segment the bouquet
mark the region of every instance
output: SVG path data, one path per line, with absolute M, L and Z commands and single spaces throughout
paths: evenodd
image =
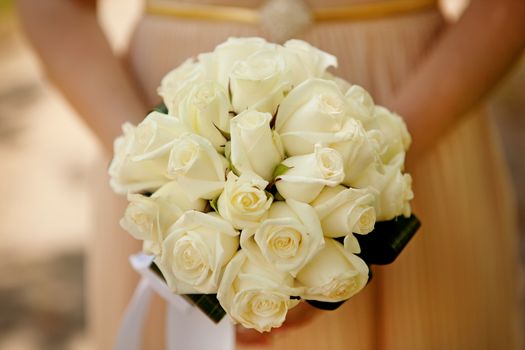
M 329 73 L 328 68 L 338 66 L 335 57 L 300 40 L 291 40 L 282 45 L 269 43 L 260 38 L 231 38 L 210 52 L 188 60 L 165 76 L 158 90 L 164 103 L 136 126 L 123 124 L 123 134 L 114 143 L 114 157 L 109 169 L 112 189 L 127 196 L 129 203 L 120 225 L 133 236 L 144 242 L 144 251 L 155 256 L 155 267 L 174 293 L 188 295 L 217 322 L 225 312 L 235 322 L 262 332 L 281 326 L 289 309 L 304 301 L 325 309 L 333 309 L 362 290 L 369 280 L 369 264 L 391 263 L 417 229 L 420 222 L 411 214 L 410 201 L 413 197 L 410 174 L 403 173 L 404 159 L 411 140 L 402 118 L 375 103 L 367 91 Z

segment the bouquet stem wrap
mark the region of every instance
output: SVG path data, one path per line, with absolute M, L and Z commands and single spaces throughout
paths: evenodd
M 166 350 L 199 350 L 204 349 L 233 350 L 235 346 L 235 338 L 234 327 L 226 318 L 217 324 L 210 321 L 208 317 L 197 308 L 192 306 L 187 300 L 180 296 L 171 292 L 164 281 L 150 268 L 154 257 L 139 253 L 130 257 L 130 262 L 133 267 L 142 277 L 126 310 L 116 341 L 115 350 L 138 350 L 142 348 L 142 332 L 145 319 L 153 294 L 157 292 L 167 303 L 166 338 Z

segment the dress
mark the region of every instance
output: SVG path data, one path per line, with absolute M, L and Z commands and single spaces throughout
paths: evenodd
M 324 312 L 306 327 L 275 335 L 271 349 L 442 350 L 522 349 L 522 309 L 518 286 L 518 257 L 513 198 L 497 140 L 481 107 L 464 118 L 413 170 L 415 200 L 412 209 L 422 220 L 424 226 L 393 265 L 374 269 L 373 282 L 360 294 L 333 312 Z M 334 73 L 366 88 L 379 103 L 399 87 L 422 58 L 444 25 L 443 19 L 437 9 L 400 16 L 360 22 L 333 22 L 311 26 L 300 38 L 339 57 L 339 67 Z M 129 50 L 129 60 L 135 77 L 152 104 L 159 102 L 156 90 L 162 76 L 190 56 L 209 51 L 230 36 L 261 36 L 259 28 L 249 25 L 144 15 L 137 25 Z M 105 294 L 116 306 L 105 315 L 108 324 L 99 327 L 100 332 L 108 331 L 116 318 L 115 311 L 123 308 L 136 280 L 122 261 L 137 246 L 126 237 L 118 251 L 111 247 L 105 247 L 95 253 L 91 264 L 93 273 L 104 270 L 106 283 L 100 277 L 93 289 L 100 291 L 113 282 L 113 293 Z M 109 193 L 107 185 L 100 193 L 104 198 L 98 235 L 116 234 L 118 218 L 123 214 L 124 201 Z M 112 254 L 115 265 L 107 269 L 102 261 L 105 254 Z M 311 0 L 309 4 L 336 5 L 350 2 Z M 257 0 L 233 2 L 228 4 L 256 6 L 262 2 Z M 152 320 L 150 326 L 158 337 L 162 337 L 161 326 Z M 146 347 L 157 348 L 158 344 Z

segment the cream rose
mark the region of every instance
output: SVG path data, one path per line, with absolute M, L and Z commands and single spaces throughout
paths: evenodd
M 365 123 L 373 117 L 375 104 L 371 96 L 365 89 L 358 85 L 351 85 L 346 92 L 345 95 L 346 100 L 350 117 L 359 120 L 363 123 Z
M 400 215 L 407 217 L 411 214 L 410 200 L 414 197 L 411 187 L 412 179 L 409 174 L 403 174 L 401 170 L 404 164 L 404 153 L 395 157 L 390 164 L 383 166 L 382 171 L 372 170 L 367 173 L 356 182 L 356 186 L 362 188 L 366 187 L 373 188 L 376 192 L 376 213 L 378 221 L 383 221 L 390 220 Z
M 368 280 L 369 269 L 365 262 L 355 255 L 344 249 L 343 245 L 336 241 L 330 238 L 326 238 L 324 248 L 314 256 L 311 260 L 298 274 L 296 278 L 296 283 L 303 288 L 301 298 L 308 300 L 315 300 L 327 302 L 337 302 L 347 300 L 364 288 Z
M 206 72 L 208 79 L 216 81 L 222 86 L 227 89 L 229 84 L 230 74 L 234 65 L 239 61 L 245 59 L 257 51 L 264 49 L 271 48 L 276 45 L 269 43 L 262 38 L 257 37 L 239 38 L 231 37 L 226 41 L 218 45 L 213 52 L 201 54 L 198 57 Z
M 231 120 L 231 143 L 230 147 L 231 161 L 236 170 L 242 174 L 247 171 L 253 172 L 268 181 L 272 180 L 272 176 L 275 168 L 284 158 L 284 152 L 278 134 L 271 130 L 270 123 L 272 118 L 271 114 L 259 112 L 255 110 L 246 110 Z
M 296 86 L 310 78 L 318 78 L 323 77 L 326 71 L 330 67 L 337 67 L 337 58 L 330 54 L 312 46 L 308 43 L 301 40 L 293 39 L 285 42 L 283 51 L 290 69 L 291 82 Z
M 184 99 L 187 93 L 192 89 L 194 85 L 204 81 L 206 78 L 204 67 L 193 59 L 188 59 L 182 64 L 165 75 L 157 91 L 162 98 L 164 103 L 168 109 L 168 114 L 176 116 L 178 111 L 180 102 Z
M 278 270 L 290 273 L 293 277 L 324 245 L 323 233 L 315 210 L 308 204 L 288 199 L 286 202 L 274 202 L 270 209 L 268 218 L 255 227 L 244 229 L 241 234 L 240 246 L 253 261 L 264 260 Z
M 336 76 L 331 73 L 327 71 L 328 72 L 325 72 L 321 78 L 325 80 L 330 80 L 334 82 L 337 86 L 340 91 L 344 94 L 349 90 L 352 85 L 346 80 L 340 77 Z
M 382 133 L 383 149 L 381 153 L 381 159 L 383 163 L 388 164 L 398 155 L 406 152 L 410 146 L 411 142 L 411 137 L 408 131 L 405 123 L 402 118 L 398 115 L 381 106 L 376 106 L 374 110 L 372 127 L 378 130 Z
M 116 139 L 114 145 L 114 157 L 110 165 L 108 172 L 111 178 L 110 185 L 115 192 L 122 194 L 129 192 L 154 191 L 170 180 L 166 173 L 169 152 L 176 138 L 187 130 L 176 118 L 156 112 L 152 112 L 136 127 L 128 123 L 123 125 L 123 135 Z
M 307 203 L 315 199 L 325 186 L 335 186 L 340 184 L 344 178 L 343 160 L 340 154 L 333 149 L 316 144 L 314 153 L 305 155 L 291 157 L 284 160 L 282 164 L 289 169 L 284 174 L 277 177 L 275 182 L 278 192 L 286 199 L 292 199 Z
M 169 156 L 168 169 L 168 175 L 178 181 L 182 186 L 186 188 L 187 193 L 193 198 L 214 199 L 219 195 L 224 187 L 228 165 L 226 158 L 219 154 L 208 140 L 199 135 L 187 133 L 176 139 L 173 145 Z
M 224 153 L 225 144 L 227 140 L 224 135 L 230 132 L 230 117 L 229 112 L 231 109 L 230 103 L 225 89 L 217 83 L 212 81 L 206 81 L 194 86 L 185 98 L 179 105 L 178 114 L 178 118 L 183 122 L 186 127 L 194 133 L 204 137 L 210 141 L 218 152 Z
M 221 277 L 225 267 L 238 249 L 238 234 L 229 223 L 215 214 L 208 214 L 197 211 L 187 211 L 170 228 L 167 236 L 163 242 L 161 255 L 154 260 L 158 266 L 171 290 L 178 294 L 204 293 L 208 294 L 217 292 Z
M 334 81 L 320 79 L 309 79 L 292 90 L 281 103 L 276 118 L 275 129 L 281 137 L 286 153 L 291 156 L 311 153 L 316 143 L 321 142 L 327 144 L 334 143 L 341 139 L 340 132 L 348 119 L 345 98 Z
M 160 254 L 161 246 L 163 240 L 166 236 L 168 228 L 187 210 L 196 210 L 203 211 L 207 203 L 203 200 L 193 200 L 189 199 L 187 193 L 175 180 L 164 185 L 149 197 L 139 194 L 128 194 L 128 198 L 129 203 L 124 215 L 120 222 L 121 227 L 131 234 L 136 239 L 147 241 L 147 252 L 156 255 Z
M 217 202 L 218 211 L 221 216 L 231 222 L 234 227 L 238 229 L 242 229 L 248 227 L 257 226 L 261 220 L 265 218 L 273 200 L 273 196 L 264 190 L 269 183 L 254 174 L 246 172 L 239 177 L 230 171 L 227 177 L 226 185 Z
M 291 84 L 287 72 L 287 66 L 285 60 L 276 46 L 257 51 L 245 59 L 236 62 L 232 69 L 230 76 L 230 82 L 231 100 L 234 112 L 239 113 L 247 109 L 255 109 L 261 112 L 268 112 L 272 114 L 276 111 L 278 106 L 284 98 L 284 94 L 291 89 Z
M 346 236 L 352 233 L 367 234 L 374 229 L 376 219 L 375 206 L 374 208 L 375 196 L 367 189 L 360 189 L 346 188 L 342 186 L 325 187 L 316 199 L 311 203 L 317 213 L 321 222 L 324 236 L 334 238 Z
M 354 182 L 372 165 L 380 169 L 380 160 L 378 154 L 379 145 L 375 137 L 378 136 L 374 131 L 367 132 L 362 126 L 360 121 L 353 119 L 348 119 L 340 132 L 341 138 L 328 145 L 332 148 L 338 151 L 342 156 L 344 164 L 345 176 L 343 184 L 347 186 L 353 186 Z
M 220 304 L 232 319 L 246 328 L 253 328 L 260 332 L 267 332 L 282 325 L 289 309 L 297 305 L 299 301 L 290 298 L 300 292 L 293 287 L 293 279 L 291 275 L 273 269 L 268 265 L 256 263 L 249 259 L 244 251 L 240 249 L 227 266 L 221 281 L 217 295 Z
M 354 234 L 350 233 L 344 239 L 344 249 L 349 252 L 353 254 L 357 254 L 361 253 L 361 248 L 359 242 L 355 236 Z

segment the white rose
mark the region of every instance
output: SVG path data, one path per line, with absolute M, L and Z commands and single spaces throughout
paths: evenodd
M 170 180 L 167 176 L 166 171 L 169 152 L 175 139 L 187 130 L 177 118 L 156 112 L 152 112 L 136 127 L 128 123 L 122 125 L 123 135 L 117 138 L 114 143 L 114 157 L 108 171 L 111 178 L 110 184 L 114 191 L 121 194 L 129 192 L 154 191 Z
M 227 177 L 226 185 L 217 202 L 218 211 L 221 216 L 231 222 L 234 227 L 238 229 L 258 225 L 260 221 L 265 218 L 272 202 L 273 198 L 265 189 L 268 184 L 268 182 L 260 178 L 256 175 L 246 172 L 238 178 L 234 173 L 230 172 Z
M 371 165 L 380 168 L 380 162 L 378 154 L 379 145 L 376 139 L 377 133 L 374 131 L 367 132 L 362 126 L 360 121 L 353 119 L 348 119 L 339 133 L 342 137 L 333 140 L 334 142 L 328 144 L 328 146 L 338 151 L 341 155 L 343 159 L 345 172 L 345 177 L 343 181 L 344 185 L 351 187 L 354 183 Z
M 179 104 L 193 86 L 201 82 L 206 78 L 204 68 L 201 64 L 193 59 L 188 59 L 182 64 L 165 75 L 161 81 L 160 87 L 157 90 L 158 94 L 163 98 L 164 103 L 168 109 L 168 114 L 176 116 L 177 114 Z
M 255 263 L 249 259 L 244 251 L 240 249 L 227 266 L 221 281 L 217 295 L 220 304 L 232 319 L 246 328 L 253 328 L 262 333 L 281 326 L 289 309 L 297 305 L 299 301 L 290 298 L 300 292 L 293 287 L 293 279 L 291 275 L 273 269 L 268 265 Z
M 191 131 L 208 139 L 213 145 L 217 151 L 224 153 L 224 147 L 227 140 L 224 135 L 229 132 L 231 119 L 229 113 L 231 107 L 225 89 L 215 82 L 211 81 L 206 81 L 193 87 L 182 102 L 179 104 L 178 117 L 185 125 Z
M 289 272 L 293 277 L 324 245 L 323 233 L 315 210 L 308 204 L 288 199 L 286 202 L 273 202 L 267 219 L 261 222 L 258 227 L 244 229 L 241 234 L 240 246 L 252 260 L 257 261 L 264 260 L 280 271 Z
M 334 56 L 317 48 L 302 40 L 293 39 L 288 41 L 284 44 L 285 56 L 288 62 L 290 69 L 291 81 L 295 87 L 305 80 L 311 78 L 318 78 L 323 77 L 326 71 L 330 67 L 337 67 L 337 58 Z
M 391 164 L 385 165 L 381 172 L 376 170 L 369 171 L 356 182 L 356 186 L 361 188 L 368 187 L 374 188 L 376 192 L 376 213 L 378 221 L 383 221 L 390 220 L 400 215 L 407 217 L 411 214 L 410 200 L 414 197 L 411 187 L 412 179 L 409 174 L 404 174 L 401 172 L 404 162 L 404 152 L 392 159 Z
M 238 61 L 243 60 L 257 51 L 266 48 L 273 47 L 274 45 L 267 42 L 263 39 L 258 37 L 246 38 L 238 38 L 230 37 L 228 40 L 218 45 L 213 52 L 199 55 L 198 58 L 201 63 L 205 68 L 209 79 L 216 81 L 225 88 L 228 88 L 230 76 L 233 67 Z
M 255 109 L 261 112 L 268 112 L 273 114 L 283 99 L 286 92 L 290 90 L 291 85 L 287 71 L 286 61 L 276 46 L 271 48 L 260 50 L 254 53 L 245 59 L 236 62 L 232 69 L 230 76 L 230 82 L 231 100 L 234 112 L 239 113 L 246 109 Z
M 375 197 L 368 189 L 358 189 L 346 188 L 342 186 L 326 187 L 312 203 L 321 221 L 324 236 L 335 238 L 349 235 L 350 233 L 367 234 L 374 229 L 375 221 L 376 217 L 374 205 Z
M 268 181 L 272 180 L 272 176 L 275 168 L 284 158 L 284 152 L 278 134 L 271 130 L 270 123 L 272 118 L 271 114 L 259 112 L 255 110 L 246 110 L 231 120 L 231 146 L 230 144 L 231 161 L 236 170 L 241 173 L 248 171 L 255 173 Z
M 375 104 L 371 96 L 365 89 L 358 85 L 351 85 L 345 94 L 347 104 L 348 104 L 349 113 L 349 117 L 357 119 L 364 123 L 365 123 L 372 118 L 374 111 Z
M 312 153 L 315 143 L 319 142 L 330 143 L 340 140 L 342 136 L 338 134 L 348 120 L 345 98 L 335 82 L 329 80 L 315 79 L 309 79 L 292 90 L 281 103 L 276 118 L 275 129 L 281 137 L 286 153 L 291 156 Z
M 335 186 L 340 184 L 344 178 L 343 160 L 340 154 L 333 149 L 326 147 L 315 145 L 314 153 L 305 155 L 291 157 L 284 160 L 282 164 L 289 169 L 284 174 L 277 177 L 275 182 L 278 192 L 286 199 L 294 199 L 303 202 L 308 203 L 315 199 L 325 186 Z
M 357 254 L 361 253 L 361 250 L 359 242 L 355 236 L 354 234 L 350 233 L 344 239 L 344 249 L 349 252 L 353 254 Z
M 404 120 L 398 115 L 381 106 L 376 106 L 374 109 L 374 120 L 372 125 L 378 130 L 382 132 L 383 148 L 381 155 L 381 160 L 386 164 L 390 163 L 396 156 L 407 151 L 411 143 L 411 137 L 408 131 Z
M 169 156 L 168 169 L 169 176 L 176 179 L 184 187 L 191 198 L 214 199 L 219 195 L 225 184 L 228 163 L 226 159 L 216 151 L 212 144 L 206 139 L 199 135 L 187 133 L 183 135 L 174 142 Z
M 331 73 L 327 71 L 328 72 L 325 72 L 321 78 L 325 80 L 330 80 L 334 82 L 335 82 L 339 89 L 342 93 L 346 93 L 350 88 L 353 85 L 346 80 L 340 77 L 336 76 Z
M 156 255 L 160 254 L 161 246 L 163 240 L 166 236 L 168 228 L 187 210 L 196 210 L 203 211 L 207 203 L 203 200 L 190 200 L 184 190 L 175 180 L 164 185 L 149 197 L 139 194 L 128 194 L 128 199 L 129 203 L 124 215 L 120 222 L 121 227 L 131 234 L 136 239 L 147 241 L 148 252 Z
M 324 248 L 314 256 L 312 260 L 297 274 L 296 281 L 299 286 L 303 287 L 302 298 L 308 300 L 314 300 L 328 302 L 338 302 L 346 300 L 350 298 L 364 288 L 368 280 L 369 269 L 365 262 L 355 255 L 344 249 L 343 245 L 331 238 L 326 238 Z
M 208 214 L 196 211 L 188 211 L 182 216 L 170 228 L 168 234 L 163 243 L 161 255 L 154 260 L 161 271 L 171 290 L 178 294 L 206 293 L 204 294 L 216 293 L 226 264 L 230 261 L 238 248 L 238 234 L 229 223 L 215 214 Z

